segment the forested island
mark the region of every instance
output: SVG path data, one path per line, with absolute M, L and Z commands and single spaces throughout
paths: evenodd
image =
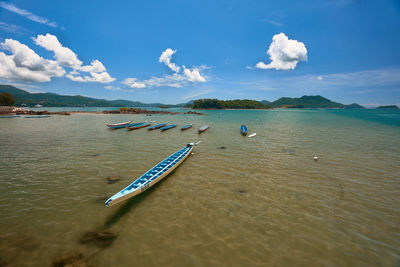
M 299 98 L 295 98 L 283 97 L 273 102 L 269 102 L 265 100 L 261 101 L 249 100 L 229 100 L 207 99 L 203 99 L 195 100 L 190 107 L 194 109 L 258 109 L 281 108 L 331 108 L 354 109 L 361 109 L 365 107 L 355 103 L 349 105 L 345 105 L 340 103 L 334 102 L 326 98 L 316 95 L 318 96 L 303 96 Z
M 396 105 L 387 105 L 385 106 L 380 106 L 376 108 L 378 109 L 398 109 L 400 108 Z

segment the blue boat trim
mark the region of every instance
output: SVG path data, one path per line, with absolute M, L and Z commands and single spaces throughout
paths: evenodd
M 248 130 L 246 126 L 247 125 L 242 124 L 240 128 L 240 131 L 242 135 L 247 135 Z
M 166 123 L 161 123 L 157 125 L 155 125 L 153 126 L 148 128 L 148 130 L 152 130 L 160 128 L 168 124 Z
M 43 118 L 52 117 L 49 115 L 33 115 L 29 116 L 25 116 L 25 118 Z
M 0 118 L 11 118 L 22 117 L 19 115 L 4 115 L 6 116 L 2 115 L 4 116 L 0 116 Z
M 171 124 L 173 125 L 168 125 L 161 128 L 159 129 L 162 131 L 163 131 L 176 127 L 176 124 Z
M 185 130 L 191 128 L 192 126 L 192 124 L 187 124 L 189 125 L 186 125 L 182 127 L 181 126 L 181 130 Z
M 141 189 L 136 193 L 138 194 L 144 191 L 150 187 L 150 183 L 158 178 L 172 168 L 184 158 L 186 157 L 191 150 L 194 144 L 188 144 L 187 146 L 181 149 L 165 159 L 156 165 L 129 185 L 123 189 L 119 192 L 115 194 L 104 203 L 108 207 L 111 201 L 117 200 L 134 192 L 135 191 Z M 120 201 L 125 200 L 124 198 Z

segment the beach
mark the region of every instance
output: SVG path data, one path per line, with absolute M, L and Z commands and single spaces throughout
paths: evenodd
M 180 113 L 175 115 L 115 114 L 86 114 L 99 111 L 88 108 L 69 116 L 56 116 L 40 119 L 11 118 L 0 120 L 0 145 L 2 153 L 0 160 L 0 206 L 2 211 L 0 223 L 0 261 L 10 266 L 50 266 L 59 258 L 81 255 L 78 259 L 87 266 L 286 266 L 293 265 L 316 266 L 394 266 L 399 265 L 400 185 L 400 112 L 395 110 L 327 110 L 297 109 L 251 110 L 201 110 L 204 116 L 182 114 L 188 110 L 170 109 Z M 106 200 L 162 160 L 191 142 L 202 141 L 182 165 L 155 186 L 132 199 L 108 208 L 103 205 Z M 106 124 L 128 121 L 144 121 L 149 120 L 157 122 L 177 123 L 178 127 L 164 132 L 141 129 L 132 131 L 107 129 Z M 82 237 L 89 232 L 108 232 L 114 235 L 110 242 L 100 243 L 95 240 L 83 241 Z M 254 138 L 246 138 L 238 130 L 243 121 L 250 133 L 258 133 Z M 205 123 L 211 127 L 200 136 L 196 130 Z M 179 127 L 191 122 L 194 128 L 181 132 Z M 109 177 L 118 177 L 116 182 L 109 183 Z

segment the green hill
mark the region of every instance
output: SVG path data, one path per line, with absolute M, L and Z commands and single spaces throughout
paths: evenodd
M 303 96 L 299 98 L 295 98 L 283 97 L 277 100 L 270 103 L 272 107 L 295 108 L 365 108 L 355 103 L 349 105 L 345 105 L 340 103 L 334 102 L 328 99 L 318 95 L 316 96 Z
M 28 92 L 9 85 L 0 85 L 0 93 L 9 93 L 15 98 L 17 107 L 23 105 L 21 104 L 26 104 L 28 106 L 33 106 L 37 104 L 40 104 L 45 107 L 85 107 L 83 106 L 92 107 L 135 107 L 154 106 L 151 104 L 146 104 L 139 102 L 124 100 L 114 100 L 110 101 L 102 99 L 97 99 L 78 95 L 74 96 L 59 95 L 52 93 L 30 93 Z
M 396 105 L 388 105 L 386 106 L 380 106 L 376 108 L 378 109 L 398 109 L 400 108 Z

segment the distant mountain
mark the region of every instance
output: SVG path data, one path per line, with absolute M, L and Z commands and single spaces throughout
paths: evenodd
M 98 99 L 80 96 L 79 95 L 73 96 L 60 95 L 52 93 L 30 93 L 28 92 L 9 85 L 0 85 L 0 93 L 6 92 L 11 94 L 15 98 L 17 107 L 23 105 L 21 104 L 26 104 L 28 106 L 33 106 L 39 104 L 45 107 L 88 107 L 137 107 L 154 106 L 154 104 L 146 104 L 139 102 L 135 101 L 121 100 L 113 100 L 111 101 L 102 99 Z
M 261 102 L 260 100 L 260 103 L 265 105 L 269 105 L 271 102 L 266 100 L 262 100 Z
M 318 95 L 316 96 L 303 96 L 299 98 L 295 98 L 283 97 L 268 104 L 273 107 L 294 108 L 365 108 L 355 103 L 349 105 L 345 105 L 340 103 L 334 102 L 328 99 Z
M 396 105 L 387 105 L 385 106 L 380 106 L 376 108 L 378 109 L 398 109 L 400 108 Z

